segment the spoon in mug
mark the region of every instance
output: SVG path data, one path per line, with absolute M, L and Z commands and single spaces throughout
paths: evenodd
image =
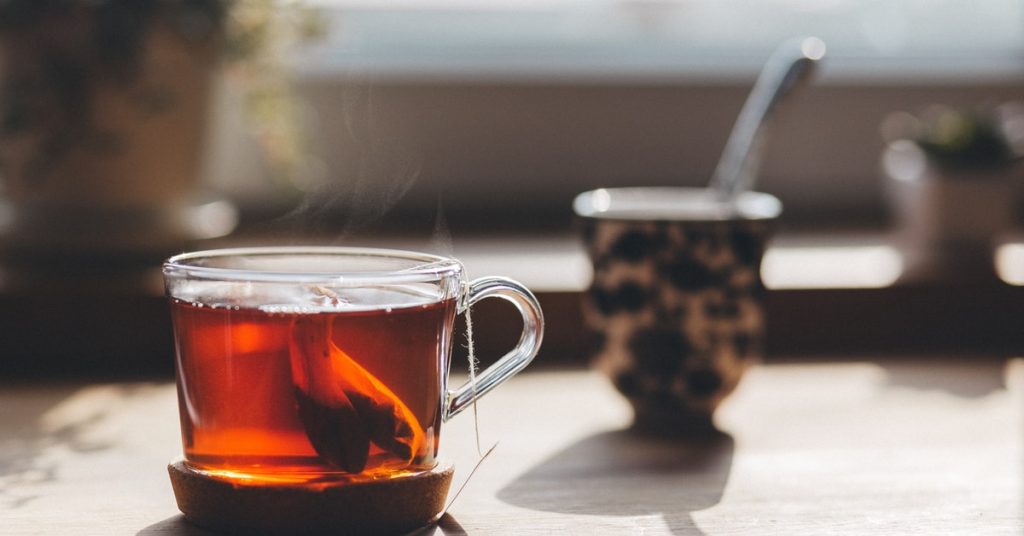
M 730 204 L 743 192 L 751 188 L 755 181 L 760 161 L 763 133 L 780 101 L 812 76 L 818 63 L 825 55 L 826 47 L 824 42 L 815 36 L 786 41 L 778 47 L 767 60 L 733 127 L 709 185 L 719 201 Z

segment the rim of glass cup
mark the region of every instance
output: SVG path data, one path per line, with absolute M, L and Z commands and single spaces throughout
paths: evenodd
M 171 257 L 164 262 L 162 269 L 164 276 L 230 282 L 311 283 L 338 285 L 349 283 L 365 284 L 376 283 L 407 283 L 435 281 L 450 276 L 460 276 L 463 271 L 462 264 L 456 259 L 430 254 L 394 249 L 332 246 L 268 246 L 264 247 L 229 248 L 197 251 L 179 254 Z M 256 257 L 291 256 L 304 257 L 327 256 L 361 258 L 373 258 L 412 261 L 413 265 L 407 268 L 372 270 L 279 270 L 206 266 L 190 263 L 205 259 L 236 257 Z

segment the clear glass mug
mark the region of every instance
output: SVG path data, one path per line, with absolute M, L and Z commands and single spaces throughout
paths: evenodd
M 205 251 L 174 256 L 162 266 L 174 324 L 178 395 L 185 462 L 193 469 L 217 476 L 290 482 L 373 479 L 429 470 L 436 466 L 441 424 L 527 365 L 539 351 L 543 332 L 543 314 L 533 294 L 519 283 L 496 276 L 467 281 L 461 263 L 450 258 L 404 251 L 329 247 L 278 247 Z M 509 300 L 521 313 L 524 328 L 515 348 L 478 376 L 475 384 L 448 391 L 447 383 L 455 315 L 489 296 Z

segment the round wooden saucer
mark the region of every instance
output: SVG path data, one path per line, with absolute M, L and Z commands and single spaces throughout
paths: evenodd
M 180 460 L 167 465 L 178 507 L 188 520 L 201 526 L 234 533 L 289 534 L 318 533 L 345 534 L 382 534 L 407 532 L 434 521 L 442 511 L 454 471 L 451 465 L 440 465 L 433 470 L 390 479 L 351 483 L 307 485 L 252 483 L 215 477 L 193 469 Z

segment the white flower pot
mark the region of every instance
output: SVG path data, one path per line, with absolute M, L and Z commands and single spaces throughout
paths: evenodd
M 995 243 L 1000 236 L 1012 230 L 1016 221 L 1017 190 L 1024 171 L 1024 167 L 1017 165 L 993 171 L 951 171 L 931 165 L 921 152 L 911 142 L 890 144 L 882 158 L 885 175 L 885 193 L 893 214 L 896 241 L 904 255 L 909 272 L 963 276 L 993 274 L 992 259 Z

